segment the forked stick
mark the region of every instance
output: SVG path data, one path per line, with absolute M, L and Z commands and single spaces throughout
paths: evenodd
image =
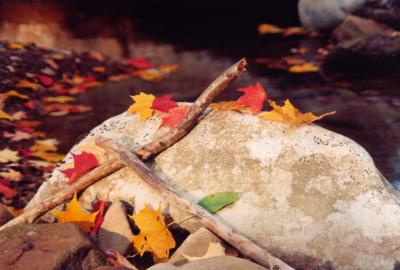
M 136 154 L 145 160 L 151 156 L 159 153 L 175 143 L 183 137 L 196 125 L 198 118 L 211 102 L 218 95 L 235 79 L 246 70 L 247 61 L 243 58 L 226 70 L 215 80 L 211 84 L 198 98 L 191 107 L 187 115 L 178 126 L 159 138 L 139 149 Z M 74 193 L 82 190 L 109 175 L 117 171 L 125 166 L 123 162 L 118 159 L 112 158 L 84 175 L 75 182 L 62 190 L 39 203 L 12 220 L 0 227 L 0 231 L 13 225 L 25 223 L 32 223 L 44 214 L 72 197 Z
M 173 204 L 178 208 L 196 216 L 201 221 L 202 225 L 210 230 L 237 249 L 244 255 L 250 259 L 269 269 L 294 270 L 294 269 L 278 258 L 274 256 L 264 249 L 220 220 L 217 215 L 212 215 L 190 198 L 188 192 L 176 189 L 171 185 L 163 180 L 146 166 L 141 159 L 134 154 L 126 150 L 119 144 L 112 140 L 99 137 L 96 140 L 96 144 L 100 146 L 108 152 L 117 156 L 124 164 L 135 172 L 135 173 L 161 196 L 168 201 Z

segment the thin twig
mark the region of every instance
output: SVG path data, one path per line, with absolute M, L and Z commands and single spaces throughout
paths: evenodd
M 215 80 L 211 84 L 198 98 L 191 107 L 187 115 L 177 127 L 171 130 L 163 136 L 157 139 L 138 150 L 136 153 L 144 159 L 146 159 L 153 155 L 157 154 L 164 150 L 178 141 L 183 137 L 196 125 L 198 118 L 211 102 L 218 95 L 236 78 L 245 71 L 247 64 L 246 60 L 243 58 L 225 71 Z M 89 186 L 109 175 L 119 170 L 125 166 L 119 159 L 112 158 L 81 177 L 77 181 L 39 203 L 12 220 L 0 227 L 0 231 L 13 225 L 25 223 L 32 223 L 44 214 L 72 197 L 75 192 L 79 192 Z
M 187 191 L 176 189 L 171 185 L 163 180 L 146 166 L 136 155 L 126 150 L 120 145 L 112 140 L 103 138 L 97 138 L 95 143 L 110 153 L 114 153 L 127 167 L 131 168 L 134 172 L 160 195 L 168 201 L 180 209 L 194 215 L 199 219 L 203 226 L 209 229 L 237 249 L 244 255 L 263 266 L 273 270 L 275 265 L 282 270 L 295 270 L 278 258 L 274 256 L 243 235 L 233 229 L 218 218 L 218 215 L 212 215 L 191 199 Z

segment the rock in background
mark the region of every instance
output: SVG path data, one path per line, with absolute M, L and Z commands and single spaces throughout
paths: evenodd
M 296 268 L 313 267 L 320 269 L 392 269 L 400 256 L 400 210 L 398 193 L 394 191 L 379 172 L 367 152 L 355 142 L 345 137 L 314 125 L 309 125 L 295 128 L 282 124 L 262 120 L 254 116 L 235 112 L 211 112 L 183 139 L 156 157 L 151 165 L 153 170 L 165 180 L 189 191 L 195 200 L 219 191 L 239 191 L 243 195 L 235 204 L 220 211 L 218 215 L 227 223 Z M 133 203 L 136 211 L 142 209 L 146 202 L 157 208 L 160 202 L 176 221 L 188 215 L 169 205 L 129 169 L 125 168 L 88 188 L 81 197 L 81 202 L 88 207 L 97 197 L 108 197 L 112 200 L 122 199 Z M 142 124 L 137 116 L 124 113 L 108 120 L 93 130 L 85 139 L 72 149 L 72 153 L 80 153 L 80 147 L 92 145 L 96 135 L 117 139 L 129 140 L 128 149 L 134 149 L 150 141 L 155 137 L 167 131 L 166 127 L 158 130 L 161 115 L 157 114 Z M 55 170 L 51 178 L 42 186 L 27 208 L 32 206 L 66 185 L 66 177 L 60 172 L 60 168 Z M 192 231 L 199 227 L 194 221 L 182 223 L 182 226 Z M 101 155 L 103 150 L 92 146 L 94 154 Z M 71 161 L 70 152 L 66 158 L 67 163 Z

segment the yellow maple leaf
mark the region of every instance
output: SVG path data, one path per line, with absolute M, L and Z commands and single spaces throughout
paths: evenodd
M 203 256 L 198 257 L 192 256 L 190 256 L 183 254 L 182 255 L 185 259 L 189 261 L 194 261 L 209 258 L 219 256 L 226 256 L 225 249 L 219 242 L 210 242 L 208 248 L 206 252 Z
M 16 217 L 22 214 L 24 209 L 23 208 L 21 209 L 17 209 L 13 207 L 6 207 L 9 212 L 15 217 Z
M 311 63 L 303 63 L 305 64 L 297 65 L 296 65 L 289 67 L 288 71 L 292 73 L 304 73 L 313 72 L 317 72 L 319 71 L 319 67 Z
M 134 221 L 137 226 L 139 227 L 140 231 L 139 235 L 134 235 L 132 239 L 135 249 L 142 255 L 147 251 L 153 252 L 155 256 L 161 259 L 164 258 L 168 258 L 170 249 L 174 248 L 176 244 L 174 239 L 171 233 L 165 224 L 164 219 L 159 208 L 155 211 L 151 210 L 146 204 L 145 207 L 141 210 L 136 215 L 130 216 Z
M 162 79 L 163 75 L 165 75 L 161 71 L 155 68 L 151 68 L 151 69 L 140 70 L 134 73 L 137 76 L 144 80 L 151 81 L 156 81 Z
M 11 115 L 7 113 L 3 110 L 3 107 L 0 103 L 0 119 L 4 119 L 11 120 Z
M 8 48 L 13 49 L 24 49 L 24 45 L 19 43 L 10 43 L 8 46 Z
M 31 82 L 27 80 L 20 80 L 16 85 L 16 87 L 21 88 L 27 88 L 32 90 L 36 90 L 41 87 L 39 84 Z
M 140 94 L 132 96 L 131 97 L 134 101 L 135 103 L 128 108 L 128 112 L 133 114 L 134 113 L 138 113 L 142 122 L 146 121 L 149 117 L 151 117 L 154 111 L 155 110 L 151 109 L 153 101 L 155 98 L 154 96 L 150 94 L 146 94 L 142 92 L 140 92 Z
M 14 90 L 11 90 L 5 93 L 0 95 L 7 97 L 17 97 L 23 99 L 28 99 L 30 98 L 26 95 L 24 95 Z
M 258 30 L 259 34 L 273 34 L 282 33 L 284 30 L 281 28 L 271 24 L 269 24 L 263 23 L 265 24 L 261 24 L 258 26 Z
M 95 213 L 88 214 L 81 208 L 79 203 L 77 199 L 77 194 L 75 193 L 72 199 L 66 206 L 65 211 L 60 211 L 54 210 L 50 212 L 57 218 L 57 221 L 61 223 L 65 222 L 76 223 L 82 230 L 86 232 L 90 232 L 90 230 L 94 223 L 96 216 L 98 212 L 93 212 Z
M 164 74 L 168 74 L 176 71 L 177 69 L 178 71 L 179 65 L 177 64 L 173 64 L 169 65 L 162 65 L 158 67 L 160 71 L 164 73 Z
M 12 181 L 20 181 L 22 178 L 22 174 L 18 171 L 15 170 L 11 168 L 9 168 L 6 170 L 8 171 L 0 172 L 0 176 L 4 178 L 8 179 Z
M 50 102 L 65 103 L 70 102 L 75 100 L 75 98 L 74 97 L 66 96 L 56 96 L 54 97 L 47 97 L 44 99 L 46 102 Z
M 101 66 L 96 66 L 92 68 L 92 71 L 100 73 L 104 73 L 105 71 L 105 67 Z
M 260 114 L 259 117 L 266 120 L 270 120 L 289 124 L 298 126 L 306 124 L 319 120 L 328 115 L 331 115 L 337 112 L 333 111 L 319 116 L 317 116 L 310 112 L 302 113 L 295 108 L 288 99 L 285 101 L 283 106 L 278 105 L 275 101 L 269 100 L 269 102 L 273 110 L 271 111 Z
M 14 162 L 18 161 L 20 158 L 17 151 L 14 151 L 10 149 L 8 147 L 1 150 L 0 151 L 0 161 L 1 163 Z
M 31 155 L 34 157 L 40 158 L 48 162 L 54 163 L 59 161 L 65 156 L 54 152 L 55 151 L 57 151 L 57 147 L 58 141 L 55 139 L 47 139 L 45 140 L 38 140 L 30 147 Z

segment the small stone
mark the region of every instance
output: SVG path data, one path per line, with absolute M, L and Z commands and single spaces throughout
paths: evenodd
M 229 256 L 220 256 L 218 257 L 214 257 L 190 262 L 178 268 L 180 270 L 207 270 L 211 269 L 226 270 L 265 270 L 265 268 L 257 264 L 245 259 Z
M 248 260 L 240 258 L 229 256 L 220 256 L 199 260 L 189 262 L 179 267 L 176 267 L 170 264 L 163 263 L 152 266 L 147 270 L 208 270 L 212 269 L 225 270 L 266 270 L 263 267 Z
M 13 219 L 13 216 L 4 205 L 0 203 L 0 226 L 6 223 L 10 220 Z
M 167 263 L 159 263 L 147 269 L 148 270 L 175 270 L 179 269 L 179 268 L 171 264 Z
M 110 250 L 115 250 L 122 254 L 126 253 L 131 245 L 131 239 L 133 236 L 127 217 L 125 208 L 121 201 L 114 201 L 109 208 L 104 216 L 104 220 L 100 228 L 98 235 L 99 246 L 103 251 Z
M 168 263 L 178 266 L 188 262 L 186 258 L 182 255 L 186 255 L 192 257 L 201 257 L 206 253 L 210 243 L 215 242 L 221 242 L 221 240 L 214 234 L 206 228 L 200 228 L 195 232 L 188 236 L 187 238 L 181 245 L 174 253 L 169 260 Z

